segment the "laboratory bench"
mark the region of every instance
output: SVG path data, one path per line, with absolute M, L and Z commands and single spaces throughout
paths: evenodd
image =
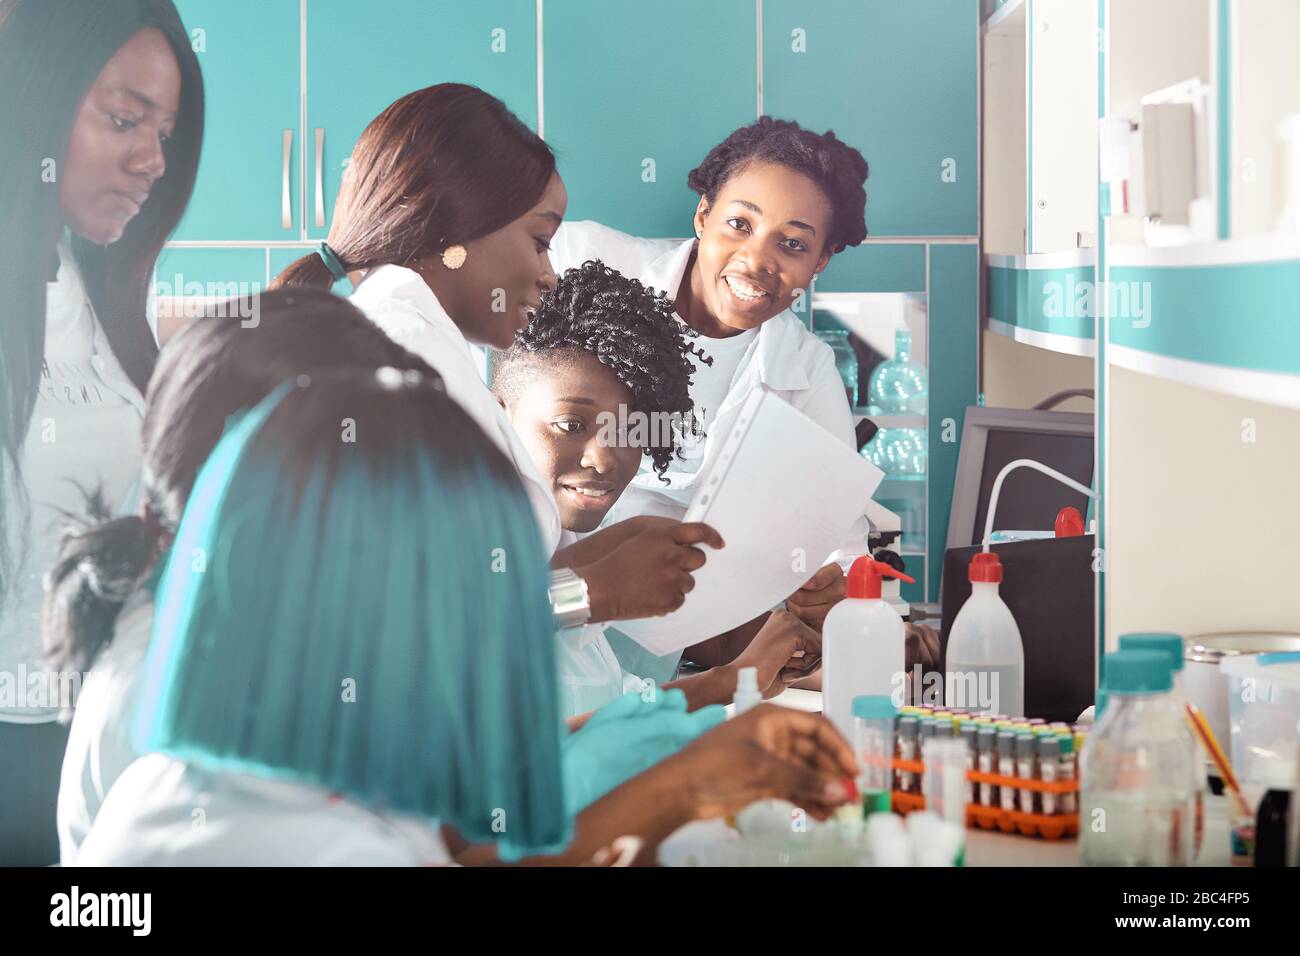
M 1079 865 L 1079 844 L 1078 838 L 1055 840 L 967 828 L 965 867 L 1061 867 Z M 681 828 L 664 841 L 660 849 L 660 861 L 666 865 L 694 865 L 708 854 L 702 852 L 723 842 L 740 841 L 740 834 L 721 819 L 693 823 Z M 1213 867 L 1231 865 L 1228 799 L 1206 792 L 1204 802 L 1204 826 L 1202 848 L 1195 865 Z M 788 689 L 769 702 L 811 712 L 821 712 L 821 692 L 808 690 Z

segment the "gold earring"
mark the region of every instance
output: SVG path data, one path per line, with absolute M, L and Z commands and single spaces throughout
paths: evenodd
M 449 247 L 442 253 L 442 261 L 445 267 L 451 270 L 457 270 L 463 266 L 467 257 L 467 251 L 463 245 L 456 244 Z

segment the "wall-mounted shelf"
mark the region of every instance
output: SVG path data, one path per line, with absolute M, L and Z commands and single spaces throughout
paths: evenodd
M 1079 356 L 1095 356 L 1095 250 L 1086 249 L 1071 252 L 1030 255 L 986 255 L 988 329 L 1015 341 L 1060 353 Z
M 1145 315 L 1113 315 L 1108 322 L 1107 358 L 1111 364 L 1225 394 L 1300 409 L 1300 327 L 1294 311 L 1300 299 L 1300 237 L 1260 238 L 1164 248 L 1110 247 L 1107 254 L 1108 288 L 1131 290 L 1145 299 Z

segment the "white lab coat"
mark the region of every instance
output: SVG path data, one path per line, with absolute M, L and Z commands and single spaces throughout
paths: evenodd
M 72 251 L 70 234 L 65 231 L 58 245 L 59 266 L 56 280 L 47 284 L 44 360 L 27 438 L 20 452 L 21 470 L 28 497 L 28 549 L 20 555 L 15 546 L 22 538 L 15 499 L 3 502 L 13 524 L 6 530 L 10 540 L 0 542 L 18 560 L 11 591 L 0 618 L 0 673 L 15 675 L 7 684 L 12 694 L 0 686 L 0 720 L 21 723 L 40 723 L 58 719 L 61 702 L 49 699 L 48 689 L 58 688 L 59 680 L 36 679 L 47 676 L 40 639 L 40 614 L 43 597 L 42 579 L 55 560 L 65 513 L 84 514 L 86 501 L 83 492 L 99 488 L 110 507 L 118 514 L 134 509 L 141 457 L 141 426 L 145 400 L 114 357 L 101 321 L 95 314 Z M 0 489 L 10 499 L 13 489 Z
M 564 629 L 557 632 L 557 666 L 559 673 L 559 694 L 562 717 L 567 718 L 594 711 L 629 692 L 642 693 L 647 683 L 634 674 L 625 671 L 606 637 L 604 623 L 590 623 L 583 626 Z M 586 536 L 566 530 L 561 534 L 560 547 L 567 547 Z
M 393 264 L 371 269 L 349 300 L 396 343 L 421 357 L 442 375 L 448 395 L 464 408 L 489 437 L 513 463 L 535 513 L 547 555 L 555 553 L 561 530 L 559 512 L 551 491 L 537 471 L 505 413 L 481 377 L 471 347 L 424 280 L 416 272 Z
M 831 348 L 816 337 L 792 311 L 787 310 L 763 323 L 732 378 L 731 385 L 708 430 L 699 460 L 682 464 L 675 457 L 666 474 L 667 486 L 656 476 L 650 460 L 644 457 L 638 474 L 605 518 L 606 525 L 643 513 L 681 518 L 694 493 L 696 480 L 731 428 L 741 407 L 754 389 L 765 386 L 836 437 L 855 447 L 852 415 Z M 634 237 L 591 221 L 563 223 L 552 242 L 551 259 L 557 274 L 594 258 L 674 300 L 683 280 L 695 240 L 665 240 Z M 708 338 L 698 340 L 707 352 Z M 864 533 L 859 554 L 866 545 Z
M 130 741 L 130 731 L 152 630 L 154 607 L 151 592 L 142 589 L 127 600 L 118 617 L 112 641 L 98 654 L 78 696 L 62 767 L 57 806 L 57 822 L 62 866 L 76 865 L 80 847 L 109 791 L 126 768 L 140 756 Z
M 311 786 L 241 773 L 207 770 L 161 754 L 151 754 L 134 761 L 114 784 L 80 850 L 79 866 L 403 866 L 444 865 L 453 863 L 436 822 L 375 812 Z

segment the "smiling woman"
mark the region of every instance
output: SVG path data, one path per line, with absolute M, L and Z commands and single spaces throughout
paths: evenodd
M 170 0 L 116 0 L 55 4 L 34 0 L 0 0 L 0 218 L 0 300 L 5 311 L 0 338 L 0 673 L 41 673 L 39 626 L 42 575 L 54 557 L 57 518 L 86 509 L 83 493 L 98 487 L 113 510 L 125 506 L 138 471 L 141 398 L 158 351 L 147 317 L 147 288 L 158 252 L 181 217 L 193 187 L 203 130 L 203 82 L 188 36 Z M 59 702 L 0 707 L 0 765 L 24 770 L 0 775 L 0 861 L 50 863 L 56 856 L 52 807 L 63 735 L 54 723 Z
M 560 272 L 593 258 L 667 296 L 679 320 L 698 333 L 699 357 L 693 358 L 690 398 L 706 439 L 686 445 L 667 470 L 651 469 L 645 461 L 625 492 L 604 518 L 606 526 L 641 514 L 681 517 L 695 492 L 696 479 L 733 424 L 749 393 L 767 387 L 827 431 L 854 445 L 852 417 L 831 349 L 811 333 L 797 312 L 806 312 L 806 290 L 835 253 L 864 240 L 867 164 L 862 155 L 830 132 L 819 134 L 788 121 L 765 117 L 728 135 L 689 175 L 688 184 L 701 195 L 692 222 L 694 238 L 684 241 L 632 237 L 593 222 L 565 223 L 553 241 L 552 262 Z M 662 660 L 648 661 L 634 646 L 616 644 L 629 668 L 667 680 L 672 671 Z M 842 578 L 827 575 L 830 590 L 843 589 Z M 845 543 L 865 550 L 865 533 L 860 542 Z

